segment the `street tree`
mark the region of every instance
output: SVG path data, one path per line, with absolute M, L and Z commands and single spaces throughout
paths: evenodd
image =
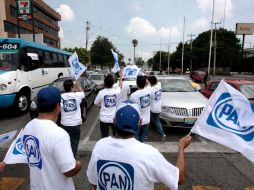
M 89 65 L 90 63 L 90 53 L 87 49 L 83 48 L 79 48 L 75 47 L 76 48 L 64 48 L 64 50 L 69 52 L 74 53 L 76 51 L 79 58 L 79 61 L 85 65 Z
M 106 66 L 110 68 L 112 68 L 114 64 L 114 59 L 111 50 L 112 48 L 117 54 L 118 52 L 119 59 L 118 57 L 119 63 L 121 63 L 124 57 L 123 54 L 120 53 L 106 37 L 98 36 L 91 46 L 91 58 L 92 66 L 94 66 L 99 65 L 103 71 L 104 66 Z
M 136 46 L 138 45 L 138 41 L 135 39 L 133 39 L 132 42 L 134 49 L 134 63 L 136 63 L 135 50 Z
M 217 46 L 216 67 L 231 67 L 231 70 L 235 66 L 239 65 L 240 57 L 240 42 L 233 31 L 229 31 L 221 28 L 217 30 Z M 209 48 L 210 42 L 210 31 L 208 30 L 198 35 L 193 41 L 192 46 L 193 46 L 191 51 L 190 47 L 190 43 L 185 43 L 184 69 L 190 68 L 190 60 L 192 57 L 193 70 L 199 68 L 208 66 Z M 171 54 L 171 65 L 176 68 L 181 68 L 181 61 L 182 43 L 179 43 L 177 47 L 176 46 L 176 51 Z M 213 54 L 212 56 L 211 63 L 213 63 Z

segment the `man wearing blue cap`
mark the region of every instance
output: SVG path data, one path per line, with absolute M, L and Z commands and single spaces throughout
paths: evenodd
M 185 171 L 184 150 L 190 143 L 192 136 L 188 135 L 182 138 L 179 143 L 179 151 L 176 163 L 176 167 L 169 163 L 161 154 L 158 150 L 149 145 L 140 142 L 135 139 L 135 134 L 141 123 L 139 109 L 137 104 L 129 100 L 124 102 L 120 103 L 117 109 L 115 117 L 116 135 L 112 137 L 103 138 L 97 142 L 93 150 L 86 174 L 90 183 L 94 189 L 111 189 L 118 190 L 116 189 L 151 190 L 154 188 L 154 183 L 160 182 L 168 186 L 172 190 L 178 189 L 178 183 L 182 183 L 185 178 Z
M 81 167 L 80 161 L 76 161 L 73 155 L 70 143 L 70 138 L 67 132 L 63 129 L 56 125 L 56 122 L 61 109 L 60 106 L 61 96 L 59 90 L 53 87 L 48 87 L 40 90 L 37 95 L 37 105 L 39 113 L 38 117 L 29 122 L 25 127 L 23 131 L 22 139 L 26 154 L 30 170 L 30 189 L 41 189 L 74 190 L 75 188 L 71 177 L 75 175 L 80 171 Z

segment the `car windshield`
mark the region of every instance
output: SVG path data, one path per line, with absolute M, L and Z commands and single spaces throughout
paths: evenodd
M 254 98 L 254 84 L 243 84 L 241 85 L 240 86 L 240 91 L 249 99 L 253 100 Z
M 64 80 L 60 79 L 62 80 L 57 80 L 51 84 L 51 86 L 56 88 L 60 90 L 61 93 L 65 92 L 63 85 L 64 81 L 66 80 L 70 80 L 70 78 Z M 83 86 L 83 82 L 82 78 L 79 79 L 81 87 Z M 76 82 L 74 80 L 76 79 L 71 79 L 75 82 L 74 83 Z
M 93 80 L 103 80 L 104 78 L 104 76 L 102 75 L 90 75 L 90 79 Z
M 0 53 L 0 71 L 11 71 L 16 70 L 17 67 L 18 53 Z
M 194 92 L 196 91 L 193 87 L 190 82 L 186 80 L 176 79 L 163 79 L 162 81 L 161 79 L 162 91 L 163 92 Z

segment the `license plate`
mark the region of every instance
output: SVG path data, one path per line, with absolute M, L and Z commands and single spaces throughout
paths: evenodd
M 185 118 L 184 120 L 184 124 L 189 124 L 190 125 L 195 123 L 197 119 L 195 118 Z

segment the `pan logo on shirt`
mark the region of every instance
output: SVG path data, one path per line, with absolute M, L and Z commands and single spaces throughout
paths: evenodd
M 13 151 L 14 152 L 12 153 L 16 155 L 21 154 L 26 156 L 25 149 L 24 151 L 24 146 L 21 140 L 21 138 L 19 138 L 15 144 Z
M 68 100 L 63 100 L 63 108 L 65 112 L 70 112 L 78 110 L 77 109 L 77 104 L 75 99 L 70 99 Z
M 161 98 L 162 90 L 161 89 L 155 92 L 155 100 L 160 100 Z
M 150 106 L 150 95 L 148 94 L 144 96 L 141 96 L 140 98 L 140 102 L 141 108 L 145 108 L 149 106 Z
M 97 165 L 97 172 L 99 177 L 98 180 L 98 185 L 100 190 L 133 190 L 134 188 L 134 170 L 132 166 L 130 164 L 112 161 L 104 160 L 98 160 Z
M 116 106 L 116 102 L 117 96 L 115 95 L 105 95 L 104 98 L 105 107 L 112 107 Z
M 42 161 L 40 153 L 39 144 L 39 140 L 35 137 L 31 135 L 24 135 L 23 140 L 24 147 L 27 157 L 28 162 L 30 166 L 34 167 L 38 167 L 40 170 L 42 167 Z

